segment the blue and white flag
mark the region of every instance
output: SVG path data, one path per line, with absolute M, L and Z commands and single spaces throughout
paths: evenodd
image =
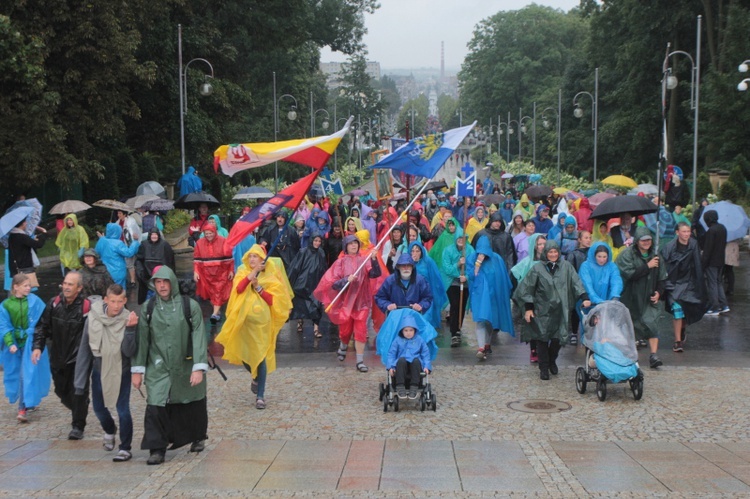
M 334 180 L 336 181 L 328 180 L 323 178 L 319 178 L 323 189 L 323 191 L 326 196 L 332 194 L 339 195 L 343 195 L 344 191 L 343 186 L 340 179 Z
M 405 172 L 412 175 L 416 175 L 431 179 L 449 158 L 475 125 L 476 122 L 468 126 L 447 131 L 415 138 L 400 147 L 392 153 L 384 157 L 376 164 L 369 168 L 386 168 Z

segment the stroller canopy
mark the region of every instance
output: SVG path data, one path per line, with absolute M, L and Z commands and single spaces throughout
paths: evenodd
M 386 366 L 389 350 L 392 343 L 401 330 L 408 325 L 412 326 L 416 323 L 417 335 L 420 335 L 426 342 L 430 351 L 430 359 L 434 360 L 437 354 L 438 348 L 435 342 L 437 335 L 435 328 L 419 313 L 410 308 L 399 308 L 389 313 L 384 322 L 377 336 L 376 347 L 376 352 L 381 358 L 381 362 Z
M 628 308 L 618 301 L 606 301 L 594 307 L 584 318 L 584 344 L 597 354 L 606 358 L 611 361 L 619 363 L 617 357 L 621 357 L 618 353 L 631 364 L 637 362 L 638 358 L 635 342 L 634 329 Z

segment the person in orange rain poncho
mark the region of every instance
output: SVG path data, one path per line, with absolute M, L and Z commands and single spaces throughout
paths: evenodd
M 265 388 L 267 375 L 276 369 L 275 349 L 278 333 L 289 317 L 292 307 L 293 293 L 280 258 L 270 258 L 264 263 L 266 252 L 260 245 L 254 244 L 245 254 L 233 280 L 231 294 L 227 308 L 227 319 L 215 341 L 224 346 L 224 359 L 232 364 L 243 365 L 252 375 L 251 389 L 256 395 L 256 409 L 265 409 Z
M 218 323 L 220 319 L 220 308 L 229 300 L 234 268 L 233 259 L 231 253 L 225 253 L 224 248 L 225 239 L 217 234 L 217 225 L 210 219 L 203 226 L 204 237 L 199 239 L 195 244 L 194 253 L 194 278 L 196 282 L 196 295 L 205 300 L 209 300 L 214 308 L 210 319 L 212 324 Z
M 345 360 L 349 342 L 353 333 L 357 359 L 356 366 L 359 372 L 367 372 L 368 368 L 363 361 L 365 343 L 367 339 L 367 320 L 373 306 L 373 281 L 384 274 L 377 258 L 377 249 L 373 251 L 361 271 L 355 275 L 355 272 L 368 257 L 360 251 L 361 241 L 354 235 L 347 235 L 343 242 L 344 249 L 343 253 L 328 270 L 313 293 L 316 299 L 328 307 L 348 282 L 346 289 L 331 309 L 327 311 L 330 321 L 339 327 L 340 344 L 337 354 L 340 361 Z

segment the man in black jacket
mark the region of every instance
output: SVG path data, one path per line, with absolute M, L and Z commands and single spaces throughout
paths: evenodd
M 505 231 L 505 223 L 500 212 L 498 210 L 490 216 L 489 225 L 475 234 L 471 242 L 472 246 L 475 247 L 480 238 L 483 236 L 489 237 L 492 250 L 502 258 L 508 271 L 517 264 L 517 255 L 512 237 Z
M 91 305 L 82 294 L 82 275 L 76 271 L 70 271 L 63 280 L 62 293 L 49 301 L 35 329 L 33 341 L 32 363 L 37 363 L 48 341 L 51 341 L 49 354 L 51 371 L 55 393 L 72 413 L 72 428 L 67 438 L 73 440 L 82 440 L 88 411 L 89 395 L 89 387 L 87 383 L 81 395 L 75 395 L 74 381 L 76 362 L 84 326 Z
M 709 308 L 705 315 L 710 316 L 717 316 L 721 313 L 730 312 L 723 287 L 723 269 L 725 261 L 725 251 L 727 240 L 727 231 L 724 225 L 718 222 L 718 213 L 714 210 L 707 210 L 704 215 L 704 221 L 709 228 L 705 235 L 703 250 L 701 261 L 706 277 L 706 285 L 708 294 Z

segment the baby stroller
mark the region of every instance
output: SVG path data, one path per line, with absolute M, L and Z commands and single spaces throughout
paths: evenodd
M 605 401 L 607 392 L 607 382 L 616 383 L 628 382 L 635 400 L 640 400 L 643 394 L 643 373 L 639 367 L 633 327 L 629 311 L 626 306 L 617 301 L 607 301 L 596 306 L 583 316 L 584 333 L 582 342 L 586 348 L 586 361 L 584 367 L 578 367 L 576 374 L 576 388 L 581 395 L 586 392 L 587 382 L 596 382 L 596 392 L 600 401 Z
M 388 314 L 377 336 L 376 352 L 381 358 L 382 362 L 386 368 L 386 383 L 379 383 L 379 400 L 383 402 L 383 409 L 385 413 L 391 405 L 395 413 L 399 411 L 399 398 L 396 392 L 395 381 L 389 372 L 387 362 L 389 350 L 400 330 L 402 321 L 407 315 L 416 321 L 417 335 L 421 336 L 427 344 L 430 352 L 430 359 L 434 361 L 438 350 L 435 340 L 437 333 L 433 326 L 419 313 L 407 307 L 401 307 Z M 436 395 L 433 390 L 429 379 L 429 375 L 423 372 L 417 380 L 411 379 L 407 373 L 406 386 L 407 390 L 412 383 L 418 383 L 416 403 L 422 412 L 429 406 L 436 412 Z

